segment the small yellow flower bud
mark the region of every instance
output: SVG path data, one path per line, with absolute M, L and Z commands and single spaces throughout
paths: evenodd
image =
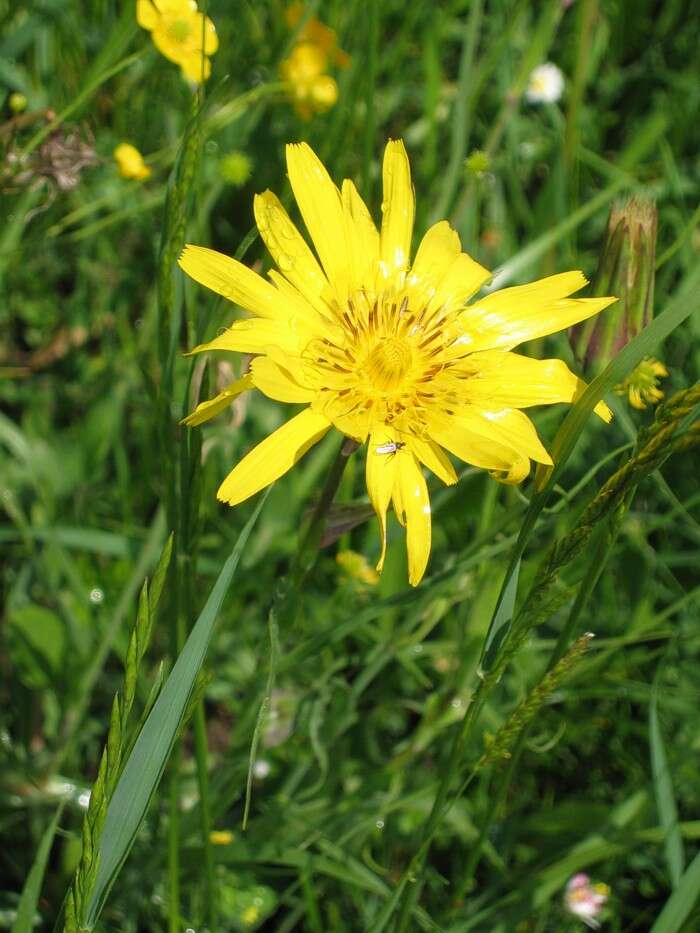
M 219 172 L 223 179 L 236 187 L 241 187 L 248 181 L 252 173 L 252 162 L 250 158 L 246 153 L 236 150 L 234 150 L 225 155 L 219 162 Z
M 13 113 L 18 114 L 22 112 L 26 109 L 28 102 L 26 97 L 23 93 L 15 92 L 9 96 L 8 104 Z

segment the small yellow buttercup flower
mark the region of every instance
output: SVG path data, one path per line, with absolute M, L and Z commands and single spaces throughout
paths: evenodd
M 382 221 L 378 230 L 352 181 L 346 179 L 339 190 L 308 144 L 287 146 L 287 172 L 299 209 L 316 251 L 316 257 L 271 190 L 256 196 L 253 208 L 260 235 L 277 265 L 266 280 L 238 261 L 201 246 L 186 246 L 178 262 L 190 277 L 249 311 L 254 317 L 233 323 L 223 334 L 191 351 L 230 351 L 255 355 L 248 373 L 213 399 L 200 404 L 186 422 L 197 425 L 225 409 L 236 396 L 254 387 L 275 400 L 307 406 L 240 460 L 218 490 L 218 499 L 235 506 L 285 474 L 332 427 L 360 443 L 367 442 L 366 479 L 369 497 L 379 519 L 381 538 L 380 572 L 384 562 L 389 504 L 406 530 L 410 584 L 417 585 L 425 572 L 431 546 L 431 510 L 423 466 L 448 485 L 458 480 L 448 453 L 509 483 L 519 483 L 530 473 L 530 461 L 553 463 L 523 408 L 576 400 L 586 386 L 559 359 L 535 360 L 512 352 L 521 343 L 560 331 L 601 311 L 616 299 L 610 297 L 578 299 L 568 297 L 587 284 L 582 272 L 568 272 L 489 294 L 467 304 L 492 275 L 462 250 L 458 235 L 445 220 L 427 230 L 412 261 L 411 250 L 415 205 L 408 158 L 402 141 L 389 141 L 384 154 Z M 595 412 L 607 422 L 611 416 L 605 403 L 599 403 Z
M 648 404 L 655 405 L 664 397 L 664 392 L 658 388 L 658 379 L 668 377 L 668 372 L 664 364 L 657 360 L 649 357 L 642 360 L 615 390 L 618 395 L 627 395 L 630 405 L 638 410 L 645 410 Z
M 147 178 L 151 175 L 151 170 L 145 163 L 142 155 L 137 148 L 128 143 L 122 143 L 116 147 L 113 154 L 120 173 L 124 178 L 136 180 L 142 180 Z
M 167 59 L 180 66 L 184 76 L 197 84 L 210 76 L 211 68 L 209 57 L 218 50 L 218 39 L 213 22 L 198 11 L 196 0 L 137 0 L 137 23 L 150 32 L 154 44 Z
M 316 113 L 321 113 L 331 108 L 338 100 L 338 87 L 336 81 L 326 73 L 331 65 L 346 67 L 350 60 L 348 55 L 337 46 L 335 32 L 314 17 L 310 17 L 300 31 L 297 42 L 288 57 L 280 65 L 280 73 L 297 112 L 302 119 L 308 120 Z M 303 14 L 303 5 L 295 2 L 287 10 L 286 17 L 289 26 L 293 28 L 301 21 Z

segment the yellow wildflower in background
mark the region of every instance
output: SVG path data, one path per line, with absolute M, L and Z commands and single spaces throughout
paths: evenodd
M 619 395 L 627 395 L 630 405 L 638 410 L 645 410 L 648 404 L 655 405 L 664 397 L 664 392 L 658 388 L 658 379 L 668 377 L 668 372 L 664 364 L 653 358 L 645 358 L 634 368 L 621 385 L 615 387 L 615 392 Z
M 361 443 L 367 441 L 366 479 L 369 496 L 380 522 L 381 554 L 377 569 L 381 570 L 386 550 L 387 511 L 390 504 L 406 529 L 410 583 L 418 584 L 426 568 L 431 545 L 431 512 L 423 465 L 449 485 L 458 479 L 447 452 L 508 482 L 519 483 L 528 475 L 531 460 L 549 465 L 552 461 L 523 407 L 575 400 L 586 386 L 559 360 L 535 360 L 511 352 L 518 344 L 562 330 L 603 310 L 614 298 L 573 299 L 568 297 L 587 283 L 581 272 L 569 272 L 496 292 L 466 305 L 491 274 L 461 250 L 458 234 L 444 220 L 428 229 L 411 264 L 411 245 L 415 205 L 408 158 L 402 141 L 389 141 L 384 154 L 382 221 L 379 231 L 351 180 L 345 180 L 340 191 L 306 143 L 287 146 L 287 171 L 299 209 L 318 256 L 318 260 L 271 191 L 255 196 L 254 209 L 259 232 L 279 269 L 269 271 L 269 282 L 236 260 L 200 246 L 185 246 L 179 264 L 192 278 L 252 313 L 253 318 L 235 322 L 222 334 L 192 352 L 219 350 L 255 354 L 249 373 L 212 400 L 200 404 L 188 421 L 198 424 L 222 410 L 235 395 L 254 387 L 273 399 L 307 406 L 240 460 L 218 490 L 218 499 L 235 506 L 281 477 L 332 427 Z M 611 416 L 603 402 L 595 410 L 606 422 Z
M 208 56 L 214 55 L 218 48 L 218 39 L 213 22 L 198 11 L 196 0 L 137 0 L 137 23 L 150 32 L 154 44 L 168 60 L 180 66 L 185 77 L 194 82 L 205 80 L 210 76 L 211 68 Z
M 225 830 L 212 830 L 209 835 L 210 842 L 214 845 L 228 845 L 232 843 L 235 837 L 231 831 Z
M 151 170 L 145 163 L 142 155 L 138 149 L 132 145 L 127 143 L 122 143 L 116 147 L 113 154 L 119 171 L 124 178 L 136 180 L 142 180 L 147 178 L 151 175 Z
M 375 586 L 379 581 L 379 575 L 368 563 L 364 555 L 352 550 L 347 549 L 339 552 L 336 556 L 336 562 L 348 577 L 369 586 Z
M 280 73 L 297 112 L 302 119 L 308 120 L 316 113 L 320 113 L 329 109 L 336 103 L 338 96 L 337 82 L 326 72 L 330 65 L 346 67 L 351 59 L 345 52 L 337 47 L 335 32 L 314 17 L 310 17 L 300 31 L 297 41 L 288 58 L 280 64 Z M 296 3 L 287 8 L 286 16 L 288 25 L 293 29 L 301 21 L 303 14 L 303 4 Z

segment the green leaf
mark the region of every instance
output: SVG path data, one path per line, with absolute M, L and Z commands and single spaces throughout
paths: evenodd
M 520 566 L 520 560 L 518 560 L 511 574 L 507 577 L 502 597 L 499 601 L 488 631 L 483 648 L 482 665 L 486 670 L 490 669 L 497 656 L 503 641 L 510 627 L 514 614 Z
M 61 618 L 46 608 L 36 605 L 26 605 L 15 610 L 10 614 L 9 637 L 9 648 L 11 657 L 22 683 L 31 688 L 38 689 L 54 686 L 60 679 L 65 667 L 67 648 L 67 637 L 66 628 Z
M 130 851 L 151 799 L 157 788 L 179 729 L 212 635 L 216 619 L 252 529 L 268 494 L 261 499 L 254 513 L 242 531 L 211 591 L 210 595 L 144 725 L 126 763 L 108 808 L 99 844 L 99 867 L 83 920 L 88 929 L 94 928 L 109 891 Z
M 11 928 L 11 933 L 30 933 L 34 928 L 34 920 L 48 858 L 56 831 L 63 809 L 63 804 L 61 804 L 43 834 L 31 868 L 26 880 L 21 894 L 16 917 Z
M 678 888 L 684 869 L 684 850 L 678 820 L 678 815 L 671 776 L 658 718 L 658 683 L 655 682 L 652 693 L 649 716 L 649 727 L 652 771 L 654 790 L 661 826 L 664 831 L 664 851 L 672 887 Z
M 684 925 L 700 894 L 700 853 L 698 853 L 693 860 L 683 875 L 677 887 L 665 905 L 651 929 L 651 933 L 677 933 L 682 930 L 687 930 L 691 928 Z

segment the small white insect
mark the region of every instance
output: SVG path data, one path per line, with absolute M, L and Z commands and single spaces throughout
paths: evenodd
M 390 442 L 376 447 L 375 452 L 380 455 L 394 455 L 400 450 L 405 447 L 405 442 Z

